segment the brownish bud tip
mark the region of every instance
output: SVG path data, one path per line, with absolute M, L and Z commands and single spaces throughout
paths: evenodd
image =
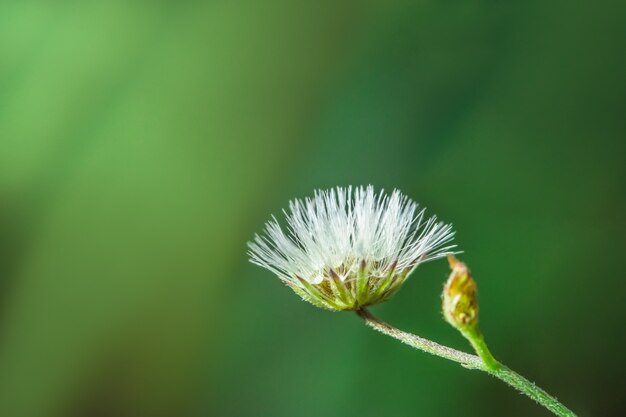
M 367 263 L 365 259 L 362 259 L 360 262 L 360 263 L 359 267 L 361 271 L 364 271 L 366 269 L 367 265 Z
M 390 264 L 389 269 L 389 271 L 393 272 L 396 269 L 398 262 L 399 261 L 395 260 Z
M 340 279 L 337 273 L 331 268 L 329 270 L 329 274 L 333 280 L 337 281 L 341 280 Z
M 448 261 L 451 269 L 455 269 L 453 268 L 461 262 L 453 255 L 451 254 L 447 256 Z

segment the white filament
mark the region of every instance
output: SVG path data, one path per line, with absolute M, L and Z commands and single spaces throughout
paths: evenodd
M 396 270 L 414 268 L 418 263 L 446 256 L 457 246 L 448 244 L 455 238 L 451 225 L 436 221 L 436 217 L 424 218 L 425 209 L 417 211 L 418 205 L 395 189 L 389 196 L 382 191 L 376 195 L 372 186 L 353 188 L 339 188 L 323 191 L 317 190 L 312 198 L 290 201 L 289 212 L 284 211 L 287 223 L 286 232 L 274 217 L 267 223 L 264 236 L 255 235 L 254 241 L 248 243 L 251 262 L 270 270 L 286 283 L 300 285 L 298 277 L 305 279 L 314 285 L 320 283 L 331 269 L 338 272 L 341 281 L 355 275 L 362 260 L 367 263 L 370 276 L 382 276 L 396 262 Z

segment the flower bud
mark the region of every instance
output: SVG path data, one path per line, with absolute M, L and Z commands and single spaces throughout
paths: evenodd
M 464 331 L 476 329 L 478 318 L 478 306 L 476 296 L 476 284 L 471 275 L 469 270 L 465 264 L 457 260 L 453 255 L 449 255 L 448 260 L 452 271 L 445 285 L 442 296 L 442 307 L 445 319 L 453 326 L 459 330 Z

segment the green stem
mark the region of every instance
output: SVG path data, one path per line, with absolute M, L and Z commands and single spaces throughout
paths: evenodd
M 468 339 L 476 352 L 482 360 L 488 369 L 494 371 L 501 367 L 501 365 L 493 356 L 487 346 L 481 333 L 475 328 L 465 330 L 461 330 L 461 332 L 466 339 Z
M 404 332 L 378 319 L 374 316 L 365 308 L 361 308 L 355 312 L 364 319 L 367 325 L 382 333 L 392 337 L 415 348 L 446 359 L 454 361 L 469 369 L 484 369 L 484 365 L 480 357 L 456 350 L 410 333 Z
M 555 414 L 555 415 L 563 417 L 576 417 L 576 415 L 564 405 L 560 403 L 557 399 L 530 381 L 505 366 L 500 364 L 499 370 L 487 370 L 487 372 L 511 386 L 515 388 Z
M 480 333 L 470 333 L 468 338 L 480 356 L 468 354 L 448 347 L 410 333 L 402 331 L 376 318 L 366 308 L 355 311 L 365 322 L 369 327 L 422 351 L 456 362 L 467 368 L 481 370 L 492 375 L 518 390 L 558 416 L 563 417 L 577 417 L 574 413 L 542 389 L 526 379 L 498 362 L 490 353 Z

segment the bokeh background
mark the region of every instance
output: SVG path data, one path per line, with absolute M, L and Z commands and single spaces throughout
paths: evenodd
M 626 409 L 624 307 L 626 84 L 626 7 L 624 2 L 518 1 L 209 1 L 106 1 L 0 2 L 0 415 L 8 417 L 221 416 L 549 416 L 548 412 L 492 378 L 410 349 L 365 327 L 354 314 L 325 312 L 302 302 L 269 273 L 247 262 L 246 243 L 290 198 L 309 196 L 315 188 L 370 184 L 387 189 L 398 188 L 456 227 L 458 243 L 480 286 L 481 326 L 496 356 L 554 394 L 582 416 L 622 416 Z M 445 261 L 421 265 L 400 293 L 373 313 L 402 328 L 467 351 L 467 343 L 441 319 L 439 294 L 448 271 Z

